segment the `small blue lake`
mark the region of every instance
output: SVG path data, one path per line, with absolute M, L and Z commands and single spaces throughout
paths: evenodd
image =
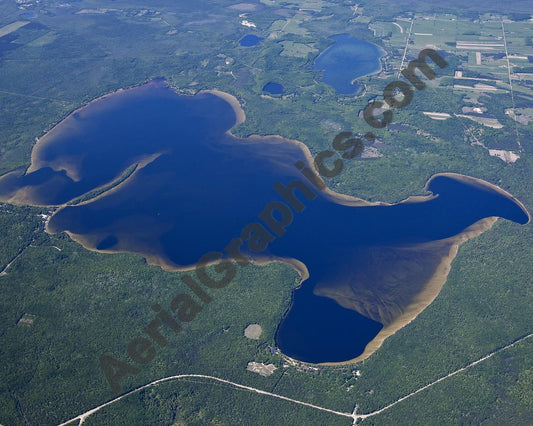
M 269 82 L 264 86 L 262 90 L 271 94 L 276 94 L 274 95 L 283 94 L 284 92 L 284 88 L 281 84 L 273 82 Z
M 244 36 L 239 42 L 241 46 L 248 47 L 254 46 L 256 45 L 263 40 L 263 38 L 253 34 L 249 34 L 249 35 Z
M 373 74 L 379 72 L 381 68 L 380 58 L 385 55 L 383 49 L 376 45 L 363 40 L 356 39 L 351 37 L 347 34 L 340 34 L 329 37 L 335 42 L 316 58 L 313 69 L 323 71 L 322 81 L 331 86 L 340 94 L 347 95 L 359 94 L 362 88 L 355 80 L 361 77 Z

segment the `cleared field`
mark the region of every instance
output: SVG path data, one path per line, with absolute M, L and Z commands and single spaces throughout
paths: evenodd
M 350 22 L 357 23 L 361 23 L 368 24 L 372 19 L 372 17 L 362 16 L 364 15 L 360 15 L 350 20 Z
M 492 128 L 499 129 L 504 127 L 497 119 L 493 118 L 481 117 L 477 116 L 473 116 L 462 114 L 456 114 L 457 117 L 460 117 L 469 119 L 485 126 Z
M 283 2 L 283 6 L 297 7 L 301 10 L 310 10 L 320 12 L 327 3 L 321 0 L 304 0 L 300 1 L 296 0 L 288 0 Z M 259 0 L 264 4 L 268 6 L 279 6 L 279 2 L 272 0 Z
M 53 32 L 49 32 L 43 36 L 38 38 L 27 44 L 28 46 L 35 47 L 41 47 L 48 44 L 52 43 L 57 37 L 57 36 L 58 35 Z
M 437 120 L 446 120 L 449 118 L 451 118 L 451 115 L 447 113 L 435 112 L 423 112 L 423 114 L 428 116 L 432 119 Z
M 2 37 L 9 34 L 26 25 L 30 23 L 30 21 L 17 21 L 10 24 L 6 25 L 1 28 L 0 29 L 0 37 Z
M 298 16 L 285 20 L 278 20 L 273 23 L 270 28 L 270 32 L 277 33 L 280 35 L 289 34 L 294 34 L 304 36 L 308 35 L 310 33 L 304 27 L 299 26 L 305 20 L 304 16 Z
M 299 57 L 304 58 L 308 56 L 308 54 L 313 53 L 313 54 L 318 52 L 318 48 L 315 48 L 311 45 L 289 41 L 284 41 L 280 43 L 284 49 L 281 53 L 282 56 L 286 56 Z

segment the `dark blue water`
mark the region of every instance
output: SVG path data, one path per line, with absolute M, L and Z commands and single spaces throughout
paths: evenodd
M 264 86 L 262 90 L 271 94 L 283 94 L 284 92 L 284 88 L 281 84 L 273 82 L 269 82 Z
M 288 314 L 277 329 L 276 343 L 286 355 L 299 360 L 312 363 L 347 361 L 363 353 L 366 346 L 377 334 L 383 328 L 382 324 L 360 314 L 356 311 L 340 307 L 338 303 L 329 298 L 313 295 L 313 286 L 305 282 L 302 288 L 295 292 L 293 303 Z
M 358 78 L 378 72 L 381 68 L 380 59 L 385 53 L 380 47 L 368 42 L 350 37 L 348 34 L 341 34 L 329 37 L 334 40 L 334 44 L 329 47 L 318 56 L 314 62 L 313 69 L 323 71 L 322 80 L 333 87 L 340 94 L 348 95 L 357 94 L 361 91 L 361 87 L 355 80 Z
M 246 47 L 250 47 L 256 45 L 261 41 L 264 39 L 254 34 L 250 34 L 245 36 L 239 41 L 240 45 Z
M 245 241 L 241 251 L 252 258 L 279 257 L 297 259 L 307 266 L 310 276 L 294 294 L 293 305 L 278 329 L 277 342 L 283 353 L 308 362 L 344 361 L 359 355 L 382 327 L 382 322 L 376 320 L 376 312 L 384 306 L 406 306 L 419 292 L 441 261 L 440 241 L 456 235 L 475 222 L 488 216 L 498 216 L 520 223 L 528 222 L 528 215 L 512 198 L 485 183 L 462 177 L 438 176 L 430 181 L 428 189 L 439 196 L 426 201 L 385 206 L 352 207 L 339 204 L 311 186 L 293 165 L 296 160 L 306 161 L 299 145 L 277 138 L 237 139 L 226 132 L 236 123 L 234 109 L 220 97 L 206 93 L 191 97 L 179 96 L 160 81 L 118 93 L 96 101 L 64 120 L 39 143 L 33 159 L 40 161 L 36 171 L 28 173 L 14 172 L 0 178 L 0 200 L 13 198 L 43 205 L 59 205 L 119 178 L 130 165 L 142 163 L 133 174 L 111 192 L 87 203 L 60 208 L 50 219 L 49 230 L 53 232 L 69 231 L 87 247 L 101 250 L 134 252 L 173 266 L 194 265 L 207 251 L 223 252 L 232 238 L 248 239 L 243 230 L 248 224 L 261 222 L 257 216 L 272 200 L 290 204 L 292 220 L 277 237 L 271 230 L 264 249 L 255 248 Z M 299 213 L 295 200 L 285 200 L 272 188 L 275 183 L 286 185 L 297 180 L 307 185 L 307 195 L 296 192 L 305 209 Z M 340 303 L 358 310 L 342 308 L 334 299 Z M 315 294 L 327 294 L 331 297 L 320 297 Z

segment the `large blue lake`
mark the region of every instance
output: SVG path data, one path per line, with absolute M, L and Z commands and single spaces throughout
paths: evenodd
M 318 70 L 322 70 L 322 80 L 336 89 L 339 94 L 347 95 L 351 95 L 360 93 L 361 87 L 356 81 L 358 78 L 376 73 L 381 70 L 380 58 L 386 53 L 377 45 L 361 40 L 350 37 L 348 34 L 335 35 L 330 37 L 335 42 L 330 46 L 317 57 L 314 62 L 313 69 Z
M 344 361 L 356 357 L 386 324 L 422 290 L 442 259 L 442 246 L 436 243 L 456 235 L 483 218 L 496 215 L 522 224 L 528 221 L 528 214 L 511 196 L 483 182 L 460 176 L 436 176 L 428 183 L 428 190 L 439 196 L 420 201 L 388 205 L 347 206 L 312 186 L 294 165 L 295 161 L 307 161 L 301 145 L 275 137 L 239 139 L 227 132 L 237 123 L 235 111 L 227 100 L 210 93 L 201 93 L 193 97 L 179 96 L 161 80 L 107 96 L 72 114 L 44 137 L 34 150 L 32 167 L 27 173 L 15 171 L 0 178 L 0 199 L 43 205 L 62 205 L 96 188 L 100 188 L 119 178 L 128 167 L 138 163 L 137 170 L 116 188 L 86 203 L 61 207 L 50 219 L 49 230 L 53 232 L 67 231 L 88 248 L 138 253 L 155 262 L 172 266 L 194 265 L 207 251 L 223 252 L 232 239 L 240 236 L 246 241 L 243 229 L 249 224 L 260 221 L 257 216 L 272 200 L 291 205 L 293 221 L 285 226 L 285 235 L 262 239 L 266 247 L 261 251 L 244 242 L 241 252 L 254 259 L 297 259 L 307 267 L 310 277 L 293 295 L 293 303 L 278 328 L 276 339 L 281 350 L 289 356 L 308 362 Z M 307 195 L 297 190 L 296 195 L 305 208 L 301 212 L 293 198 L 290 203 L 272 188 L 277 182 L 284 187 L 299 180 Z

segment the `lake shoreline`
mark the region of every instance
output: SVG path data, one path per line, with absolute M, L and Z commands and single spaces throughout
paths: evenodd
M 498 218 L 488 217 L 475 223 L 453 237 L 446 240 L 449 246 L 438 267 L 423 288 L 401 314 L 388 324 L 370 341 L 362 354 L 350 360 L 339 362 L 328 362 L 316 364 L 301 362 L 312 365 L 337 365 L 352 364 L 366 359 L 380 347 L 386 338 L 392 335 L 415 319 L 438 295 L 446 281 L 453 261 L 461 244 L 489 229 L 493 226 Z M 316 178 L 323 182 L 314 167 L 314 159 L 308 147 L 303 142 L 282 137 L 278 135 L 259 135 L 253 134 L 244 139 L 235 137 L 231 132 L 233 128 L 246 120 L 246 115 L 238 99 L 230 94 L 216 89 L 199 91 L 193 95 L 181 95 L 164 80 L 153 80 L 148 83 L 130 88 L 122 89 L 103 95 L 73 111 L 67 118 L 82 111 L 89 106 L 125 92 L 155 85 L 163 85 L 180 96 L 196 97 L 206 94 L 213 95 L 227 102 L 231 107 L 235 116 L 234 124 L 225 132 L 238 142 L 251 143 L 258 141 L 283 144 L 288 143 L 295 144 L 304 157 L 308 167 L 314 174 Z M 144 258 L 147 264 L 161 267 L 164 271 L 175 272 L 191 271 L 196 268 L 196 264 L 179 265 L 171 261 L 160 246 L 155 246 L 147 253 L 147 247 L 134 247 L 126 241 L 121 243 L 113 250 L 97 250 L 98 242 L 102 240 L 102 235 L 94 234 L 87 236 L 65 231 L 68 236 L 86 249 L 95 252 L 111 254 L 124 253 L 135 254 Z M 370 202 L 360 198 L 335 192 L 324 184 L 324 190 L 316 190 L 327 200 L 337 204 L 356 207 L 367 206 L 391 206 L 407 203 L 422 203 L 438 197 L 436 193 L 420 196 L 412 196 L 394 203 L 378 202 Z M 502 188 L 477 178 L 450 172 L 431 174 L 423 188 L 428 192 L 431 182 L 437 177 L 446 176 L 473 186 L 488 186 L 520 206 L 531 221 L 531 216 L 523 204 Z M 264 265 L 275 262 L 287 263 L 300 275 L 300 282 L 298 287 L 292 290 L 291 303 L 284 315 L 290 311 L 295 290 L 305 284 L 309 277 L 308 267 L 297 259 L 258 255 L 250 262 L 259 265 Z M 120 183 L 94 197 L 77 204 L 81 205 L 89 203 L 113 193 L 132 182 L 139 171 L 159 157 L 161 152 L 138 159 L 136 170 Z M 36 171 L 46 163 L 39 160 L 38 154 L 46 146 L 47 138 L 62 122 L 62 120 L 38 140 L 31 153 L 31 162 L 26 173 Z M 63 208 L 68 206 L 69 202 L 47 207 L 56 207 L 55 211 L 46 221 L 45 231 L 51 235 L 60 231 L 50 227 L 50 219 Z M 28 195 L 22 187 L 12 198 L 31 205 L 27 200 Z M 122 175 L 119 174 L 115 179 L 99 187 L 104 188 Z M 164 228 L 156 228 L 156 234 L 165 232 Z M 64 164 L 58 169 L 68 171 Z M 71 170 L 71 178 L 75 178 L 75 171 Z M 205 266 L 217 264 L 217 260 Z M 302 175 L 301 180 L 309 184 Z
M 460 246 L 469 240 L 478 236 L 484 232 L 492 228 L 498 218 L 494 217 L 482 219 L 482 220 L 469 227 L 461 233 L 448 239 L 451 243 L 448 254 L 444 256 L 442 261 L 433 275 L 425 285 L 423 291 L 419 293 L 412 303 L 408 305 L 404 312 L 381 330 L 367 345 L 363 353 L 355 358 L 345 361 L 320 363 L 315 365 L 334 366 L 353 364 L 362 361 L 368 358 L 379 349 L 387 338 L 393 335 L 416 319 L 420 313 L 428 307 L 436 298 L 440 293 L 446 281 L 452 266 L 452 262 L 456 257 Z

